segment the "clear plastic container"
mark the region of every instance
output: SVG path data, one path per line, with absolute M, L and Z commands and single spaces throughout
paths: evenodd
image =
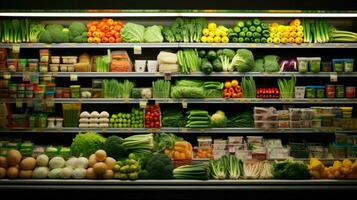
M 334 147 L 334 158 L 341 159 L 346 158 L 346 146 L 344 145 L 339 145 L 335 144 Z
M 18 59 L 7 59 L 7 67 L 8 71 L 12 72 L 16 72 L 18 67 Z
M 295 98 L 299 99 L 303 99 L 305 96 L 305 87 L 303 86 L 296 86 L 295 89 Z
M 148 61 L 144 60 L 135 60 L 135 71 L 138 72 L 145 72 L 146 70 L 146 62 Z
M 18 62 L 18 67 L 17 71 L 22 72 L 23 72 L 27 71 L 27 66 L 28 62 L 27 59 L 19 59 Z
M 315 113 L 313 109 L 301 109 L 301 120 L 312 120 L 314 117 Z
M 289 110 L 279 110 L 277 111 L 278 119 L 279 120 L 289 120 Z
M 152 72 L 151 73 L 159 71 L 158 70 L 158 61 L 156 60 L 148 60 L 147 62 L 148 72 Z
M 48 72 L 48 63 L 41 62 L 40 64 L 39 62 L 39 72 L 45 72 L 43 73 Z
M 50 70 L 52 72 L 58 72 L 59 70 L 59 64 L 49 64 Z
M 55 64 L 59 64 L 60 62 L 60 56 L 51 56 L 51 63 Z
M 321 119 L 313 119 L 312 122 L 311 127 L 314 128 L 321 128 Z
M 321 57 L 311 57 L 313 58 L 309 58 L 309 66 L 310 72 L 312 72 L 316 73 L 320 72 L 321 62 Z
M 68 65 L 66 64 L 60 64 L 60 71 L 63 72 L 67 72 L 68 70 Z
M 298 68 L 300 73 L 304 73 L 308 72 L 308 70 L 309 58 L 299 57 L 297 57 L 298 64 Z
M 48 63 L 49 61 L 50 56 L 50 52 L 49 49 L 40 49 L 40 62 Z
M 267 129 L 272 128 L 278 128 L 279 123 L 277 122 L 279 121 L 255 121 L 255 128 L 263 128 Z
M 345 96 L 345 89 L 344 85 L 336 85 L 335 94 L 336 94 L 336 98 L 344 98 Z
M 62 62 L 65 64 L 73 64 L 77 63 L 78 56 L 62 56 Z
M 344 59 L 344 72 L 345 72 L 349 73 L 354 71 L 354 59 Z
M 36 72 L 39 71 L 38 66 L 38 59 L 28 59 L 28 71 L 32 72 Z
M 312 126 L 312 121 L 310 120 L 301 120 L 300 123 L 300 128 L 311 128 Z
M 279 123 L 278 127 L 279 125 L 279 128 L 289 128 L 290 126 L 290 121 L 286 120 L 282 121 L 283 120 L 279 120 L 278 124 Z
M 316 89 L 316 97 L 319 98 L 325 98 L 325 87 L 323 86 L 317 86 Z
M 328 84 L 328 86 L 327 84 L 325 88 L 326 88 L 325 92 L 326 90 L 326 97 L 329 98 L 335 98 L 335 85 Z
M 300 121 L 290 121 L 290 128 L 300 128 Z
M 355 98 L 356 96 L 356 87 L 352 86 L 352 87 L 350 86 L 348 87 L 346 87 L 345 90 L 346 90 L 345 94 L 346 98 Z
M 343 72 L 344 70 L 344 59 L 334 59 L 332 60 L 333 64 L 333 68 L 334 72 Z
M 299 121 L 301 118 L 301 109 L 297 108 L 289 108 L 289 117 L 291 121 Z

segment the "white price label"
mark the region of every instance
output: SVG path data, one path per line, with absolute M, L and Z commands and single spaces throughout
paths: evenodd
M 78 75 L 76 74 L 70 74 L 70 81 L 77 81 L 78 79 Z
M 140 108 L 146 108 L 147 102 L 148 101 L 140 101 L 139 104 Z
M 139 55 L 143 54 L 142 53 L 142 47 L 140 46 L 134 46 L 134 54 Z
M 182 101 L 182 106 L 183 108 L 187 108 L 188 104 L 187 101 Z
M 171 80 L 171 72 L 165 72 L 164 76 L 165 78 L 165 80 Z
M 31 78 L 31 76 L 30 72 L 23 72 L 23 82 L 30 82 Z
M 18 54 L 20 51 L 20 45 L 18 44 L 16 44 L 12 46 L 12 53 Z
M 330 76 L 330 82 L 337 82 L 338 81 L 338 77 L 337 73 L 331 73 Z

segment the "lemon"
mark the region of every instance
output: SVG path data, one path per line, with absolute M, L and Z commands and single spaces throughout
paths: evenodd
M 213 37 L 209 36 L 207 38 L 207 42 L 209 43 L 213 43 L 214 40 Z
M 202 42 L 205 43 L 207 42 L 207 37 L 206 36 L 202 36 L 201 39 Z
M 213 31 L 212 30 L 209 34 L 209 36 L 213 38 L 215 36 L 215 32 Z
M 202 32 L 202 33 L 204 36 L 208 36 L 210 32 L 208 29 L 209 28 L 204 28 Z
M 229 38 L 227 36 L 223 36 L 222 39 L 222 43 L 228 43 L 229 42 Z
M 288 31 L 284 31 L 286 32 L 283 32 L 282 36 L 286 38 L 289 38 L 290 36 L 290 32 Z
M 208 29 L 211 31 L 215 31 L 217 28 L 217 24 L 212 22 L 208 24 Z
M 277 43 L 275 44 L 280 43 L 280 38 L 273 38 L 273 43 Z
M 222 40 L 222 38 L 218 36 L 214 37 L 214 42 L 216 43 L 220 43 Z
M 287 43 L 288 42 L 288 38 L 284 37 L 281 39 L 281 43 Z

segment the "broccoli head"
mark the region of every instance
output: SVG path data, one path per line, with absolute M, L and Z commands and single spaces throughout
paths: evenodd
M 146 169 L 148 172 L 148 177 L 151 179 L 169 179 L 173 177 L 173 166 L 172 162 L 169 157 L 168 157 L 164 154 L 158 153 L 154 155 L 147 161 L 146 165 Z
M 77 43 L 86 43 L 87 41 L 87 37 L 79 36 L 77 36 L 73 38 L 72 42 Z
M 69 43 L 70 42 L 69 37 L 69 29 L 68 28 L 64 28 L 63 30 L 62 28 L 63 38 L 63 42 L 65 43 Z
M 123 158 L 128 156 L 128 150 L 124 147 L 122 146 L 123 140 L 121 137 L 115 136 L 111 136 L 107 138 L 104 144 L 103 148 L 109 156 L 110 156 L 118 160 L 119 158 Z
M 80 22 L 74 21 L 76 22 L 72 22 L 69 27 L 69 31 L 72 33 L 70 34 L 74 36 L 72 37 L 80 36 L 84 33 L 82 32 L 87 32 L 87 28 L 86 28 L 85 24 L 84 24 Z
M 42 31 L 39 36 L 39 42 L 44 43 L 51 43 L 53 42 L 52 39 L 51 35 L 49 31 L 45 30 L 46 31 Z
M 53 41 L 51 42 L 56 43 L 60 43 L 64 42 L 64 32 L 62 32 L 62 29 L 51 29 L 47 31 L 49 32 L 51 36 Z

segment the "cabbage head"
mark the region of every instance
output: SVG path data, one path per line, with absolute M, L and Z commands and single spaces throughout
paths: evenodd
M 226 127 L 228 122 L 228 121 L 227 117 L 226 117 L 224 112 L 220 110 L 219 109 L 216 113 L 211 116 L 211 123 L 213 127 Z
M 163 42 L 164 39 L 161 32 L 162 32 L 162 27 L 160 26 L 154 25 L 149 27 L 148 26 L 145 30 L 144 35 L 144 41 L 150 43 L 159 43 Z
M 141 25 L 128 22 L 130 23 L 125 24 L 125 25 L 121 30 L 121 36 L 123 40 L 123 42 L 132 43 L 139 43 L 144 42 L 144 35 L 145 27 Z

